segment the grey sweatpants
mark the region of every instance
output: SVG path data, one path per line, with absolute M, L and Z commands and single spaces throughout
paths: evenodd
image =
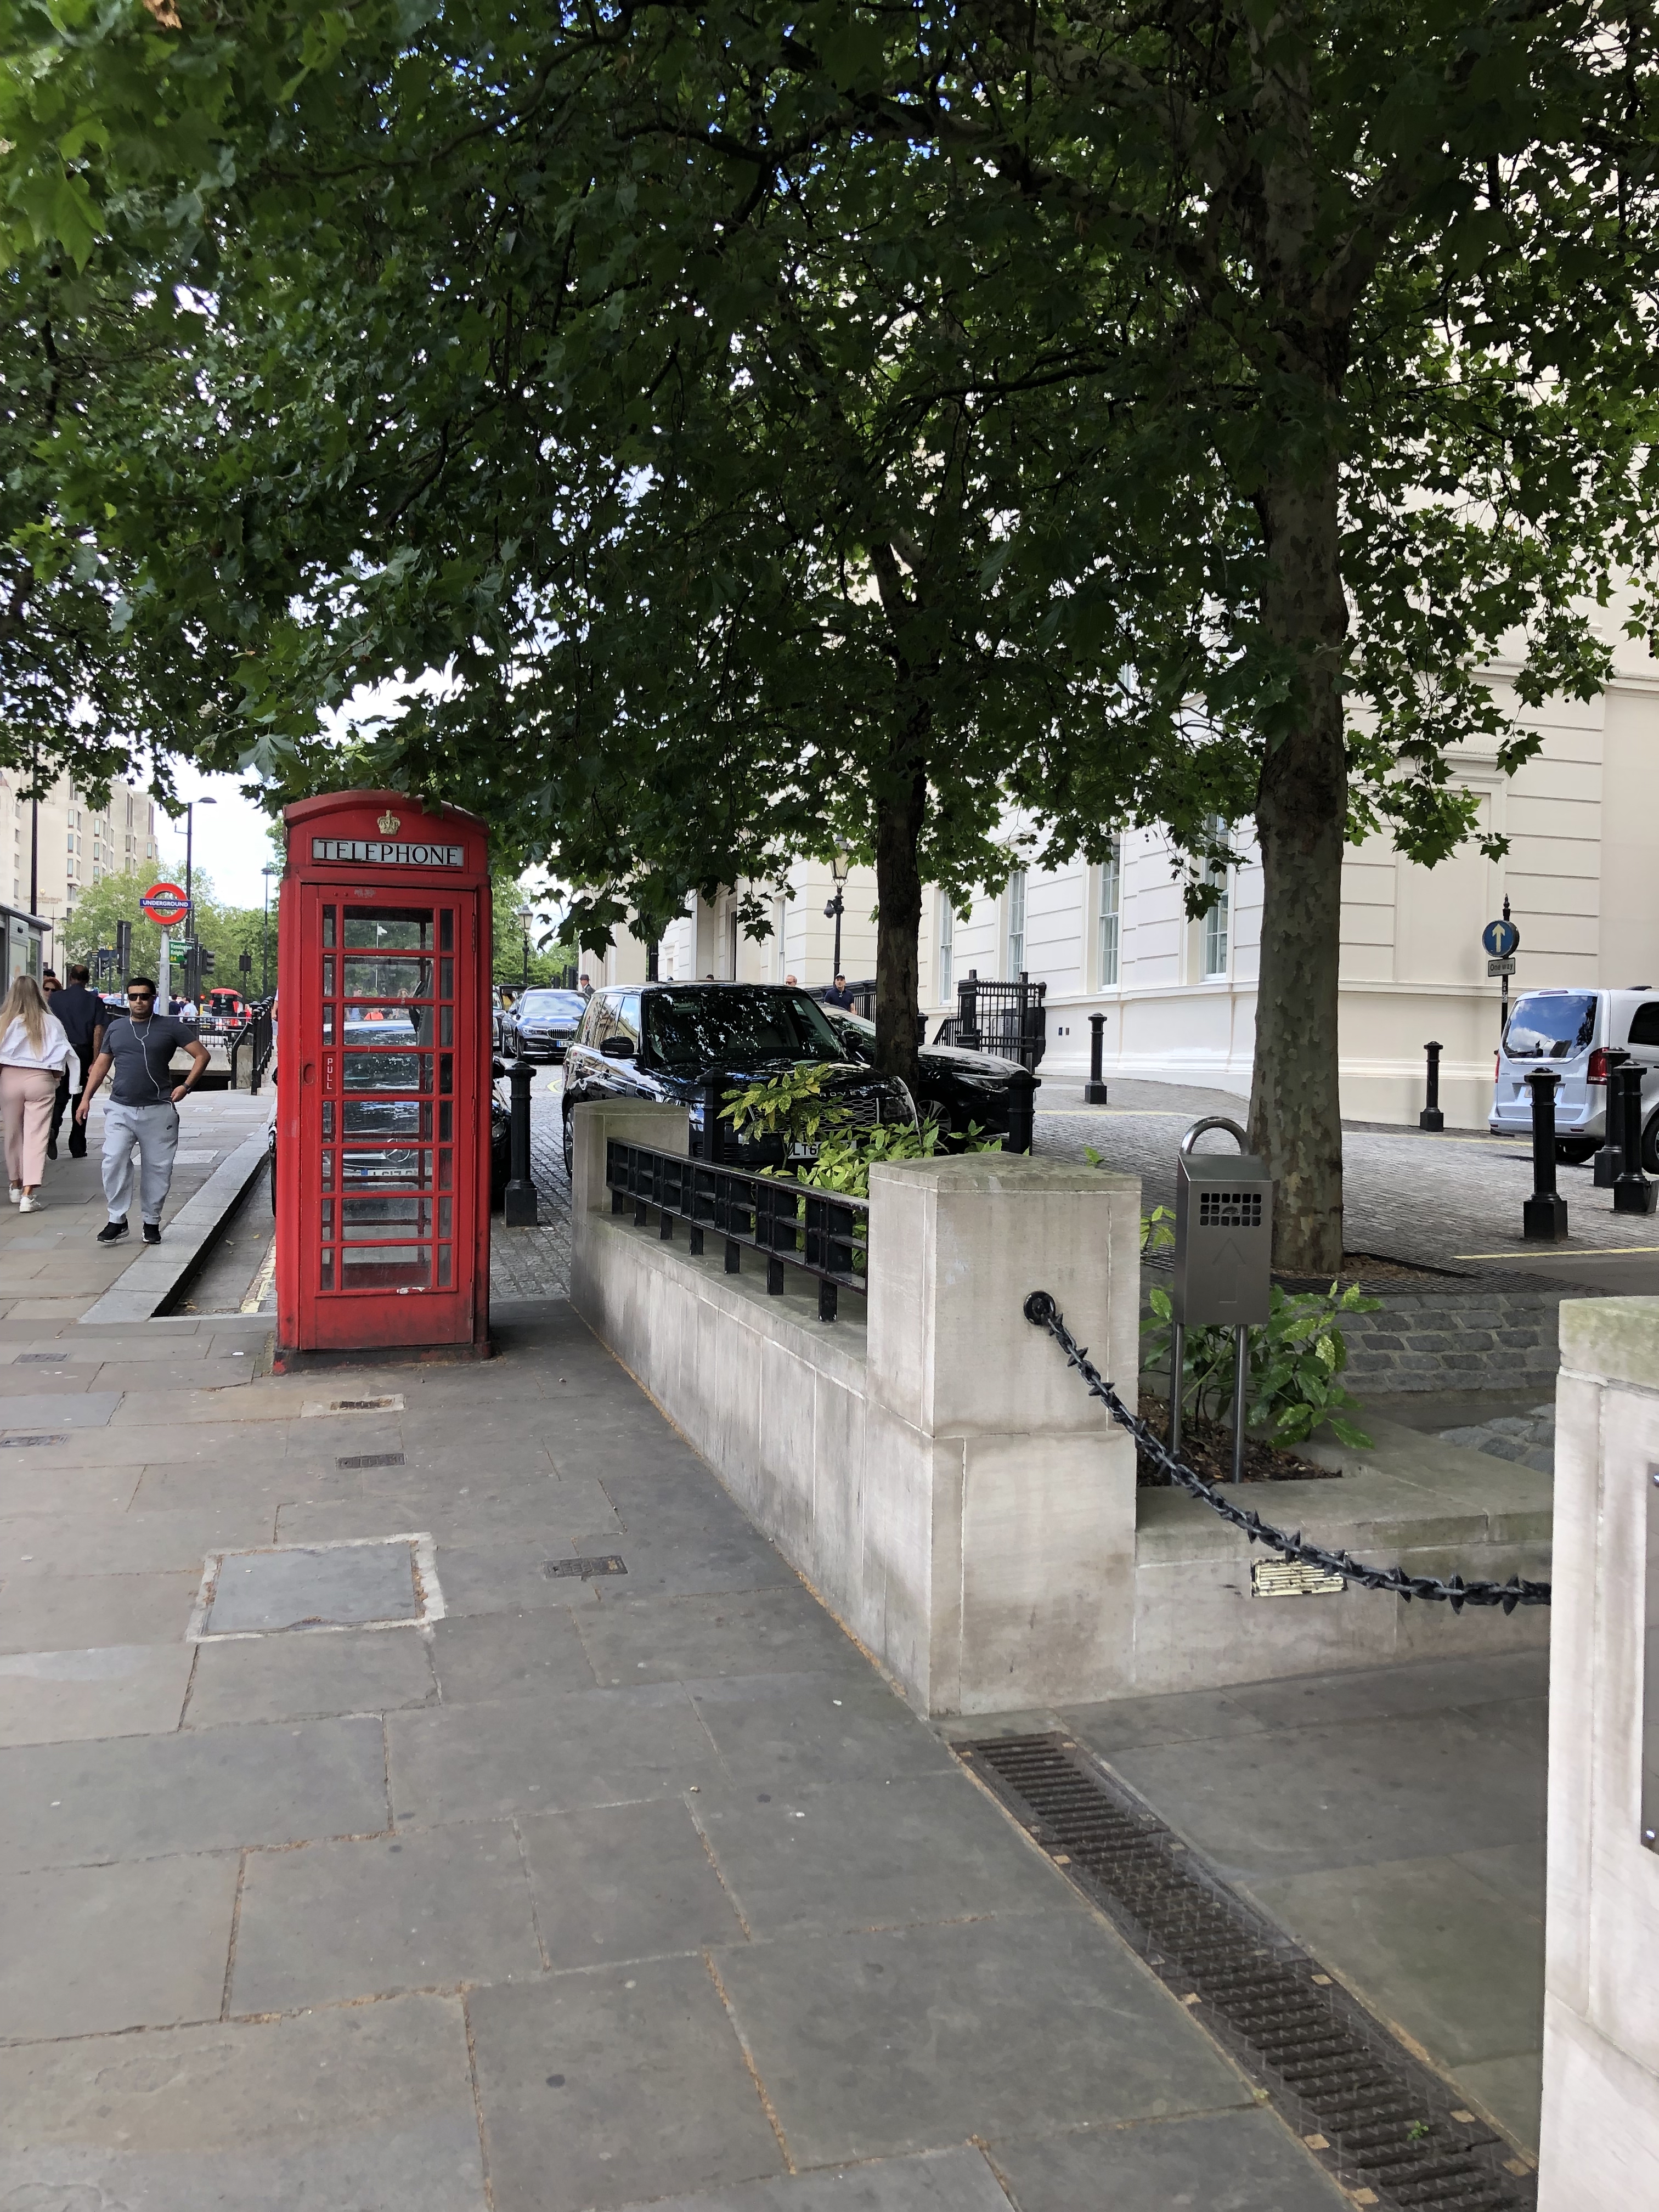
M 131 1106 L 106 1102 L 104 1110 L 101 1172 L 108 1215 L 112 1222 L 126 1217 L 132 1193 L 132 1158 L 135 1143 L 139 1153 L 142 1219 L 157 1224 L 172 1182 L 180 1121 L 176 1107 L 168 1100 L 151 1105 Z

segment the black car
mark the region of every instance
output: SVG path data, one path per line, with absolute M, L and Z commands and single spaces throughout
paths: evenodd
M 579 991 L 549 988 L 532 988 L 525 992 L 509 1009 L 503 1010 L 500 1018 L 501 1051 L 507 1057 L 562 1060 L 580 1025 L 587 1003 Z
M 566 1168 L 573 1160 L 572 1112 L 576 1104 L 601 1099 L 635 1098 L 684 1105 L 690 1112 L 695 1149 L 702 1150 L 706 1084 L 714 1076 L 736 1087 L 805 1066 L 823 1064 L 836 1071 L 830 1086 L 862 1121 L 915 1122 L 915 1106 L 906 1088 L 850 1059 L 822 1006 L 804 991 L 792 987 L 704 982 L 662 983 L 600 991 L 589 1001 L 580 1032 L 567 1054 L 562 1110 Z M 734 1164 L 756 1168 L 785 1164 L 783 1139 L 733 1139 L 726 1132 L 726 1155 Z
M 1019 1063 L 994 1055 L 925 1043 L 919 1048 L 916 1102 L 924 1116 L 931 1108 L 957 1141 L 965 1140 L 974 1128 L 987 1136 L 1006 1135 L 1009 1126 L 1009 1079 Z M 874 1066 L 876 1031 L 874 1023 L 839 1007 L 823 1006 L 820 1011 L 842 1041 L 846 1055 Z

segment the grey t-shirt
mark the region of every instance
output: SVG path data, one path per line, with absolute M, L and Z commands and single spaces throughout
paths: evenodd
M 167 1101 L 179 1079 L 170 1072 L 174 1049 L 196 1042 L 195 1026 L 160 1012 L 136 1024 L 129 1015 L 118 1017 L 104 1034 L 103 1049 L 113 1057 L 113 1102 L 128 1106 L 150 1105 Z

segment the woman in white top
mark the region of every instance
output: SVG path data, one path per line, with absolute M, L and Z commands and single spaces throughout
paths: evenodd
M 71 1048 L 64 1026 L 52 1012 L 37 981 L 27 974 L 16 978 L 0 1008 L 0 1121 L 11 1200 L 24 1212 L 37 1210 L 36 1192 L 43 1178 L 53 1103 Z

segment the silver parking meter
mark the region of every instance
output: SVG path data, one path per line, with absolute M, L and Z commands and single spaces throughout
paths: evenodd
M 1185 1332 L 1188 1326 L 1230 1326 L 1237 1332 L 1232 1480 L 1242 1480 L 1249 1326 L 1270 1319 L 1273 1180 L 1263 1161 L 1249 1152 L 1245 1132 L 1227 1117 L 1206 1117 L 1193 1124 L 1181 1141 L 1177 1162 L 1170 1413 L 1170 1449 L 1179 1451 Z M 1237 1141 L 1238 1155 L 1194 1152 L 1195 1139 L 1210 1129 L 1224 1129 Z

